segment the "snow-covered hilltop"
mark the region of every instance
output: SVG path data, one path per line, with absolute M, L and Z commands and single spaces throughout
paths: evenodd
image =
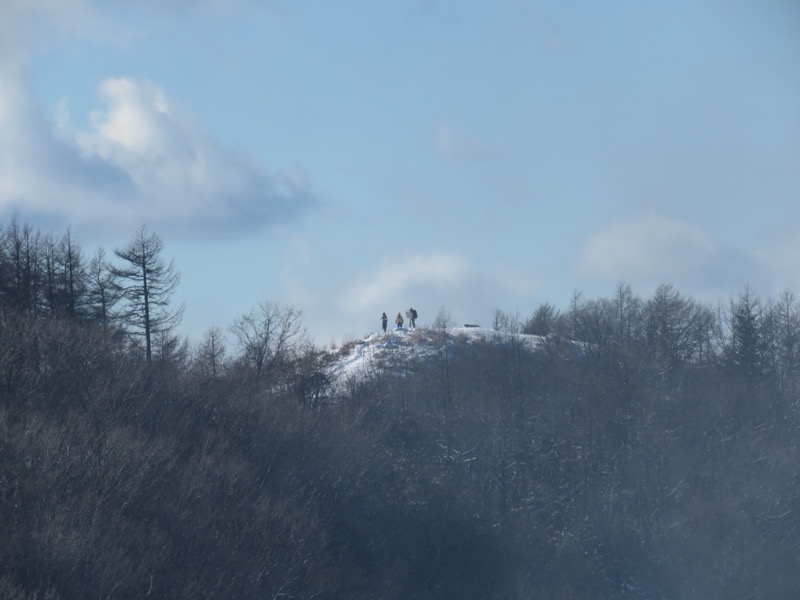
M 328 373 L 332 380 L 339 381 L 351 377 L 367 376 L 403 364 L 436 356 L 445 351 L 446 344 L 449 351 L 455 351 L 463 345 L 486 344 L 502 345 L 516 343 L 532 351 L 541 349 L 546 342 L 545 338 L 539 336 L 505 332 L 479 327 L 466 326 L 446 329 L 420 327 L 413 329 L 402 328 L 371 334 L 359 340 L 352 341 L 333 351 Z

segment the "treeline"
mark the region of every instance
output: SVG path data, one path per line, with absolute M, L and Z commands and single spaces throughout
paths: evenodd
M 543 304 L 521 325 L 514 324 L 512 319 L 498 310 L 495 327 L 508 328 L 515 325 L 525 333 L 567 338 L 584 343 L 585 352 L 591 356 L 602 356 L 615 361 L 645 363 L 666 378 L 687 365 L 712 368 L 748 386 L 765 385 L 776 389 L 786 400 L 794 402 L 800 390 L 800 305 L 793 294 L 785 292 L 778 298 L 764 303 L 746 287 L 737 297 L 717 306 L 707 306 L 683 295 L 670 284 L 659 285 L 650 299 L 644 300 L 635 295 L 629 284 L 619 283 L 613 298 L 585 300 L 579 292 L 574 296 L 569 309 L 563 313 L 550 304 Z
M 236 347 L 226 349 L 224 332 L 214 326 L 196 346 L 155 344 L 148 361 L 140 329 L 122 319 L 98 320 L 87 290 L 53 310 L 38 280 L 34 304 L 18 301 L 15 262 L 3 251 L 0 306 L 0 597 L 18 600 L 91 598 L 351 598 L 355 599 L 794 598 L 800 590 L 800 478 L 797 339 L 800 334 L 800 307 L 790 294 L 763 303 L 747 290 L 724 306 L 707 308 L 666 285 L 644 301 L 622 283 L 612 298 L 586 300 L 577 295 L 565 311 L 543 304 L 524 323 L 497 311 L 496 327 L 511 333 L 506 344 L 468 344 L 452 335 L 446 318 L 437 319 L 438 354 L 368 376 L 332 382 L 325 367 L 334 358 L 307 343 L 299 312 L 265 301 L 229 327 Z M 517 332 L 543 335 L 542 349 L 532 353 Z M 69 290 L 61 255 L 55 289 Z
M 145 227 L 139 228 L 130 242 L 114 251 L 118 261 L 116 265 L 108 260 L 102 247 L 88 261 L 69 231 L 59 238 L 50 233 L 44 234 L 27 224 L 20 224 L 15 217 L 8 226 L 0 229 L 0 303 L 11 309 L 39 316 L 51 316 L 76 319 L 114 329 L 129 340 L 131 349 L 138 348 L 150 362 L 155 346 L 157 354 L 167 355 L 175 350 L 178 340 L 173 334 L 174 328 L 180 321 L 184 308 L 173 309 L 170 305 L 172 294 L 181 280 L 172 262 L 166 263 L 162 257 L 163 243 L 157 234 L 147 232 Z

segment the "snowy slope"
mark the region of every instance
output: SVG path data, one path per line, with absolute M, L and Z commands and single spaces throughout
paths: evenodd
M 500 345 L 513 342 L 520 343 L 533 351 L 543 347 L 546 339 L 539 336 L 502 332 L 480 327 L 458 327 L 445 330 L 419 327 L 413 330 L 401 328 L 385 332 L 373 333 L 359 340 L 353 341 L 332 352 L 328 374 L 333 381 L 341 381 L 351 377 L 367 376 L 414 359 L 423 359 L 437 355 L 442 352 L 446 342 L 453 349 L 462 344 L 493 343 Z

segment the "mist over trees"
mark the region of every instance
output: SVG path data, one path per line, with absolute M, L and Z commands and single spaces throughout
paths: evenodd
M 795 598 L 800 592 L 800 304 L 791 293 L 760 300 L 748 288 L 717 306 L 702 305 L 666 283 L 645 299 L 621 282 L 610 298 L 587 299 L 577 292 L 563 309 L 546 303 L 522 317 L 497 310 L 492 321 L 504 341 L 469 345 L 452 329 L 452 318 L 444 307 L 428 329 L 437 351 L 425 359 L 409 357 L 389 368 L 334 382 L 326 368 L 338 355 L 315 348 L 306 338 L 299 311 L 266 300 L 225 328 L 213 324 L 195 345 L 179 341 L 173 331 L 181 310 L 171 303 L 180 277 L 157 236 L 140 229 L 109 261 L 101 250 L 88 260 L 69 232 L 58 238 L 14 221 L 0 229 L 0 598 L 352 598 L 356 599 Z M 541 335 L 538 351 L 523 343 L 523 335 Z

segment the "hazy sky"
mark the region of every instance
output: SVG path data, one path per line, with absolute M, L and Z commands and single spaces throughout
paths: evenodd
M 590 297 L 611 296 L 620 280 L 644 298 L 661 282 L 701 301 L 725 301 L 749 286 L 764 298 L 800 289 L 800 7 L 794 0 L 672 0 L 668 2 L 569 0 L 397 0 L 393 2 L 300 0 L 0 0 L 0 217 L 5 224 L 12 216 L 59 236 L 69 228 L 86 252 L 123 246 L 143 223 L 161 236 L 183 279 L 175 300 L 187 303 L 182 331 L 197 337 L 215 324 L 223 328 L 264 300 L 301 309 L 305 324 L 317 343 L 341 342 L 379 328 L 379 315 L 417 307 L 423 326 L 444 306 L 456 321 L 489 324 L 495 308 L 526 318 L 543 301 L 566 309 L 576 289 Z

